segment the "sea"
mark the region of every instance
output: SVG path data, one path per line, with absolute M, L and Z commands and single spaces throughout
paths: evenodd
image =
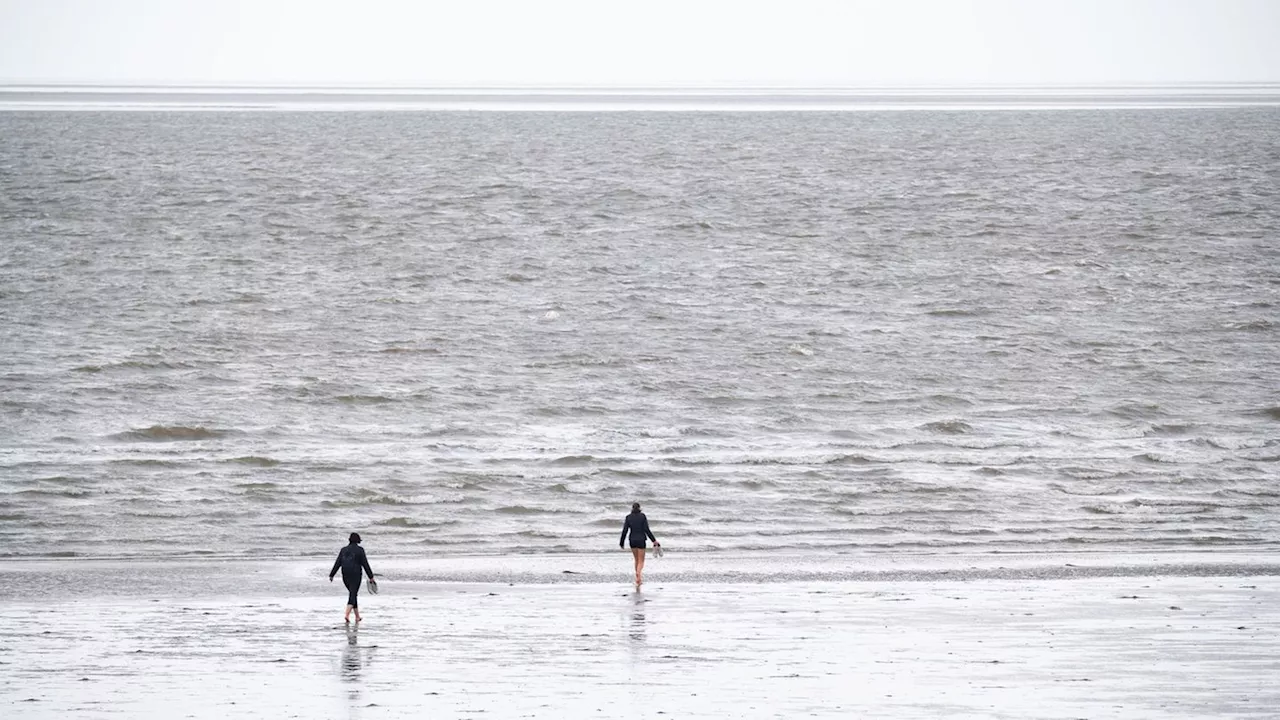
M 777 108 L 770 112 L 562 109 L 256 108 L 10 108 L 0 113 L 0 558 L 328 558 L 357 530 L 372 556 L 415 558 L 597 553 L 615 548 L 626 512 L 639 501 L 668 552 L 891 557 L 895 554 L 1280 549 L 1280 106 L 1100 103 L 1086 98 L 1069 106 Z

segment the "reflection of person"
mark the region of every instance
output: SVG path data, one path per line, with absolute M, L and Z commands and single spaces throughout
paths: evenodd
M 362 619 L 358 609 L 357 595 L 362 581 L 361 571 L 366 572 L 371 581 L 374 575 L 370 568 L 365 551 L 360 545 L 361 539 L 358 533 L 353 532 L 349 537 L 349 544 L 340 550 L 329 575 L 330 582 L 341 568 L 344 584 L 349 592 L 348 602 L 344 616 L 344 621 L 349 622 L 351 613 L 355 612 L 357 623 Z
M 632 641 L 638 644 L 646 642 L 646 635 L 644 603 L 645 602 L 638 590 L 634 595 L 633 608 L 629 635 Z
M 353 682 L 359 679 L 361 664 L 360 650 L 358 646 L 358 624 L 356 625 L 348 625 L 346 631 L 348 645 L 344 651 L 342 661 L 342 670 L 343 680 Z
M 639 502 L 632 504 L 632 511 L 625 519 L 620 540 L 620 549 L 630 534 L 630 546 L 633 555 L 635 568 L 635 583 L 638 588 L 642 583 L 642 573 L 645 561 L 646 547 L 646 537 L 653 542 L 655 547 L 660 547 L 660 543 L 656 539 L 650 530 L 646 515 L 641 512 Z

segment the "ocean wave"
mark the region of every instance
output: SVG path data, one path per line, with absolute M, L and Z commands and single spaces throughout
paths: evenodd
M 27 498 L 47 497 L 50 498 L 85 498 L 92 494 L 88 490 L 80 489 L 67 489 L 55 490 L 44 488 L 36 488 L 32 489 L 20 490 L 11 494 Z
M 909 395 L 898 397 L 877 399 L 871 398 L 863 400 L 864 404 L 873 405 L 937 405 L 967 407 L 974 405 L 972 401 L 962 396 L 943 393 L 935 393 L 926 395 Z
M 1140 497 L 1109 502 L 1087 503 L 1079 507 L 1087 513 L 1109 515 L 1125 515 L 1134 513 L 1155 516 L 1195 516 L 1201 520 L 1205 515 L 1215 513 L 1230 506 L 1205 500 L 1189 499 L 1165 499 Z
M 1186 539 L 1194 545 L 1223 546 L 1234 546 L 1247 543 L 1256 543 L 1263 539 L 1253 534 L 1219 535 L 1214 535 L 1196 534 Z
M 972 432 L 973 428 L 966 422 L 959 420 L 934 421 L 921 425 L 918 429 L 944 434 L 966 434 Z
M 875 462 L 889 462 L 885 460 L 874 460 L 862 454 L 850 453 L 809 457 L 768 456 L 728 457 L 678 457 L 661 458 L 657 461 L 665 465 L 693 468 L 721 466 L 777 466 L 784 467 L 818 465 L 852 465 L 869 464 Z
M 1263 417 L 1272 420 L 1280 421 L 1280 406 L 1269 406 L 1251 411 L 1247 414 Z
M 61 475 L 57 475 L 53 476 L 48 476 L 33 479 L 36 482 L 56 483 L 69 482 L 74 482 L 82 480 L 83 478 Z
M 573 511 L 563 510 L 556 510 L 532 507 L 521 505 L 510 505 L 496 508 L 494 512 L 504 515 L 530 515 L 553 514 L 569 514 Z
M 1177 464 L 1183 461 L 1174 456 L 1166 453 L 1150 451 L 1148 452 L 1140 453 L 1132 456 L 1131 459 L 1142 462 L 1156 464 Z
M 623 479 L 645 479 L 690 477 L 692 473 L 682 470 L 660 469 L 626 469 L 606 467 L 592 470 L 589 476 L 593 478 L 601 476 Z
M 1168 423 L 1153 425 L 1144 432 L 1144 436 L 1180 436 L 1188 433 L 1195 429 L 1195 426 L 1187 423 Z
M 104 364 L 87 364 L 72 368 L 73 372 L 94 374 L 118 369 L 131 370 L 176 370 L 193 369 L 194 366 L 184 362 L 156 361 L 147 361 L 133 360 Z
M 474 545 L 476 540 L 469 538 L 452 538 L 443 535 L 430 533 L 414 541 L 413 545 L 424 546 L 454 547 Z
M 586 466 L 596 461 L 595 457 L 591 455 L 572 455 L 570 456 L 564 456 L 556 458 L 547 462 L 547 464 L 555 466 L 574 467 Z
M 1056 482 L 1050 482 L 1045 486 L 1051 490 L 1066 495 L 1082 497 L 1115 496 L 1129 492 L 1128 488 L 1120 487 L 1100 487 L 1089 484 L 1074 484 L 1070 487 Z M 1084 479 L 1094 479 L 1092 478 L 1080 478 Z
M 1264 319 L 1258 319 L 1256 320 L 1246 321 L 1230 323 L 1223 328 L 1226 330 L 1240 332 L 1269 332 L 1275 330 L 1275 323 Z
M 422 504 L 387 495 L 372 494 L 357 499 L 349 500 L 324 500 L 319 503 L 320 507 L 332 509 L 360 507 L 370 505 L 407 505 Z
M 373 405 L 391 403 L 397 401 L 393 398 L 381 395 L 347 394 L 332 397 L 338 402 L 349 405 Z
M 383 354 L 413 354 L 436 355 L 442 354 L 440 350 L 433 348 L 392 347 L 388 347 L 377 351 Z
M 127 431 L 110 436 L 111 439 L 129 441 L 169 442 L 174 441 L 193 441 L 219 439 L 239 434 L 238 431 L 197 426 L 176 426 L 154 425 L 150 427 Z
M 377 521 L 372 524 L 376 526 L 389 527 L 418 528 L 442 524 L 440 523 L 425 523 L 414 520 L 408 517 L 398 516 Z
M 612 484 L 602 484 L 598 482 L 583 484 L 574 483 L 573 484 L 563 483 L 556 483 L 547 487 L 546 491 L 557 494 L 588 495 L 594 495 L 611 490 L 623 490 L 623 486 Z
M 1120 471 L 1078 466 L 1066 466 L 1058 469 L 1059 473 L 1075 479 L 1086 480 L 1113 479 L 1124 474 Z M 1056 487 L 1052 483 L 1049 487 Z
M 1125 402 L 1107 409 L 1105 413 L 1121 418 L 1131 420 L 1139 420 L 1159 417 L 1165 414 L 1163 409 L 1157 403 Z
M 866 455 L 854 453 L 847 453 L 845 454 L 837 455 L 824 460 L 822 464 L 829 465 L 867 465 L 877 462 Z
M 228 463 L 246 465 L 266 468 L 279 466 L 281 462 L 268 457 L 258 456 L 242 456 L 224 460 L 221 462 Z
M 935 531 L 944 536 L 970 537 L 989 536 L 996 536 L 1003 534 L 1003 529 L 999 530 L 988 528 L 956 528 L 941 527 Z
M 658 439 L 673 439 L 688 435 L 693 436 L 700 435 L 701 429 L 685 428 L 674 426 L 666 427 L 653 427 L 641 429 L 635 432 L 635 437 Z
M 125 458 L 121 459 L 112 459 L 107 462 L 111 465 L 140 467 L 147 468 L 176 468 L 185 466 L 186 462 L 171 460 L 165 460 L 154 458 Z
M 606 356 L 575 356 L 551 361 L 538 361 L 527 363 L 523 367 L 539 369 L 555 369 L 581 367 L 621 367 L 630 365 L 632 360 L 625 358 Z
M 525 529 L 510 533 L 503 533 L 506 535 L 513 535 L 519 537 L 525 537 L 554 540 L 565 539 L 563 535 L 559 532 L 546 530 L 534 529 Z
M 1259 489 L 1231 488 L 1223 488 L 1210 493 L 1211 496 L 1220 497 L 1279 498 L 1280 500 L 1280 489 L 1263 488 Z
M 606 405 L 592 405 L 549 406 L 537 407 L 530 411 L 534 415 L 544 417 L 556 417 L 599 416 L 610 414 Z
M 484 438 L 505 437 L 504 433 L 493 428 L 482 425 L 462 424 L 451 424 L 446 426 L 435 426 L 422 432 L 422 437 L 433 438 L 465 438 L 469 439 Z
M 118 516 L 138 519 L 143 520 L 170 520 L 192 518 L 191 514 L 178 511 L 168 511 L 157 509 L 147 509 L 143 510 L 130 510 L 119 513 Z
M 1268 447 L 1270 442 L 1263 438 L 1248 438 L 1206 437 L 1204 438 L 1196 438 L 1190 441 L 1192 444 L 1201 445 L 1221 450 L 1235 451 Z
M 949 484 L 908 483 L 900 481 L 891 483 L 879 483 L 868 485 L 858 485 L 832 492 L 832 495 L 839 497 L 841 502 L 859 501 L 875 498 L 906 498 L 915 495 L 930 496 L 980 494 L 982 489 L 970 486 Z M 933 511 L 941 511 L 946 509 L 934 507 Z

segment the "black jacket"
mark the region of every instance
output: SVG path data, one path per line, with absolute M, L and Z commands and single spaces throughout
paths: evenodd
M 374 575 L 369 565 L 365 551 L 359 544 L 351 543 L 340 550 L 329 575 L 331 580 L 341 568 L 344 577 L 353 576 L 358 577 L 362 568 L 371 579 Z
M 620 539 L 620 548 L 627 539 L 629 532 L 631 536 L 631 548 L 645 548 L 645 536 L 656 544 L 658 542 L 650 530 L 646 516 L 641 512 L 633 512 L 626 517 Z

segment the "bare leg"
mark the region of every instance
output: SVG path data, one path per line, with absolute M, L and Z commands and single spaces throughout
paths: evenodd
M 642 574 L 645 558 L 645 549 L 641 548 L 632 548 L 635 568 L 635 583 L 638 588 L 642 583 Z
M 362 619 L 358 608 L 358 599 L 357 597 L 360 584 L 360 576 L 352 578 L 344 574 L 344 584 L 348 590 L 349 594 L 344 621 L 349 622 L 350 614 L 354 612 L 357 623 Z

